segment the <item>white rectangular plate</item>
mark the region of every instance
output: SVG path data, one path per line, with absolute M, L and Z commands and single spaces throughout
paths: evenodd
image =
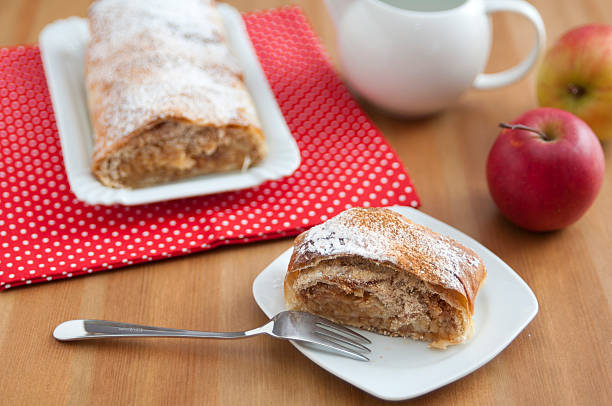
M 268 180 L 278 179 L 293 173 L 300 165 L 300 153 L 273 95 L 253 49 L 240 14 L 230 6 L 221 3 L 218 7 L 226 30 L 229 47 L 241 66 L 246 85 L 254 101 L 268 148 L 268 155 L 261 163 L 245 171 L 200 176 L 162 185 L 132 190 L 110 188 L 102 185 L 90 171 L 94 134 L 89 118 L 84 77 L 84 55 L 90 37 L 86 19 L 75 17 L 56 21 L 48 25 L 41 31 L 39 39 L 42 58 L 60 137 L 65 166 L 71 189 L 78 199 L 91 204 L 114 204 L 133 205 L 216 193 L 253 187 Z
M 388 400 L 403 400 L 419 396 L 448 384 L 474 371 L 492 359 L 508 345 L 537 314 L 538 304 L 534 294 L 522 279 L 506 264 L 481 244 L 454 228 L 412 208 L 395 206 L 391 208 L 413 221 L 454 239 L 475 251 L 485 263 L 488 275 L 477 297 L 474 316 L 475 334 L 470 340 L 463 344 L 449 347 L 445 350 L 430 349 L 426 343 L 395 337 L 388 337 L 364 331 L 359 332 L 372 341 L 370 362 L 358 361 L 311 348 L 292 342 L 297 349 L 321 367 L 340 378 L 377 397 Z M 292 251 L 290 248 L 258 275 L 253 284 L 253 294 L 257 303 L 266 315 L 270 317 L 286 309 L 283 291 L 283 282 Z

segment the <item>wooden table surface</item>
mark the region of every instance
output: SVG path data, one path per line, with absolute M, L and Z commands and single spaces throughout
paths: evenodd
M 55 325 L 70 318 L 96 318 L 207 330 L 239 330 L 257 326 L 267 320 L 252 298 L 251 285 L 257 274 L 293 242 L 289 239 L 226 248 L 71 280 L 15 289 L 0 294 L 0 404 L 339 404 L 364 405 L 384 403 L 322 370 L 286 342 L 263 337 L 237 342 L 162 339 L 64 344 L 56 342 L 50 334 Z M 467 93 L 455 107 L 435 117 L 410 122 L 391 118 L 366 105 L 365 109 L 396 149 L 412 177 L 423 202 L 421 210 L 473 236 L 513 267 L 535 292 L 540 304 L 538 316 L 496 359 L 461 380 L 412 401 L 416 404 L 608 404 L 612 398 L 612 184 L 612 141 L 604 146 L 608 168 L 601 193 L 588 213 L 576 224 L 560 232 L 533 234 L 514 227 L 502 218 L 488 194 L 484 170 L 487 153 L 497 134 L 497 122 L 510 120 L 536 106 L 533 72 L 518 83 L 499 90 Z M 0 0 L 0 45 L 35 42 L 42 27 L 55 19 L 87 13 L 87 0 Z M 612 3 L 608 0 L 533 0 L 545 21 L 550 43 L 570 27 L 589 22 L 612 23 Z M 511 14 L 494 16 L 494 45 L 487 71 L 494 71 L 518 62 L 530 48 L 532 31 L 524 20 Z M 302 7 L 335 61 L 334 30 L 321 1 L 302 1 Z M 228 1 L 244 11 L 280 6 L 284 1 L 264 0 Z

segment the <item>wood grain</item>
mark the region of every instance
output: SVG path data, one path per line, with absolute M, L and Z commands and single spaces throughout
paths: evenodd
M 255 276 L 292 242 L 287 239 L 218 250 L 60 282 L 16 289 L 0 294 L 0 404 L 225 404 L 366 405 L 383 403 L 326 372 L 298 353 L 289 343 L 265 337 L 237 342 L 173 340 L 144 340 L 67 344 L 56 343 L 49 334 L 57 323 L 70 318 L 102 318 L 195 329 L 238 330 L 264 323 L 265 317 L 252 299 L 251 286 Z M 609 212 L 612 205 L 612 145 L 604 145 L 608 167 L 601 194 L 583 219 L 562 232 L 535 234 L 518 229 L 502 219 L 488 194 L 484 173 L 485 159 L 497 133 L 497 122 L 509 120 L 536 106 L 533 73 L 514 85 L 488 92 L 468 92 L 456 106 L 437 116 L 415 121 L 396 120 L 364 104 L 365 109 L 396 149 L 413 178 L 423 202 L 422 210 L 468 233 L 496 253 L 523 277 L 537 295 L 541 310 L 532 323 L 494 360 L 465 378 L 410 403 L 428 405 L 451 404 L 609 404 L 612 394 L 612 227 Z M 0 44 L 33 43 L 44 24 L 71 15 L 86 15 L 87 0 L 0 0 Z M 589 22 L 612 23 L 612 4 L 607 0 L 539 0 L 532 3 L 541 11 L 551 42 L 570 27 Z M 519 16 L 494 15 L 494 43 L 487 71 L 496 71 L 519 61 L 530 48 L 530 28 Z M 334 31 L 321 1 L 299 1 L 335 61 Z M 285 2 L 269 0 L 229 1 L 243 11 L 279 6 Z

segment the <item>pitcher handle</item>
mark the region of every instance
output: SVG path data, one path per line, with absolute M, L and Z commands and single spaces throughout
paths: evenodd
M 546 37 L 544 24 L 540 15 L 535 7 L 523 0 L 488 0 L 484 2 L 485 6 L 485 12 L 489 14 L 500 11 L 505 11 L 514 12 L 524 16 L 532 23 L 535 29 L 535 42 L 527 58 L 517 65 L 501 72 L 489 74 L 482 73 L 477 76 L 472 87 L 479 89 L 492 89 L 510 84 L 520 79 L 532 68 L 545 44 Z

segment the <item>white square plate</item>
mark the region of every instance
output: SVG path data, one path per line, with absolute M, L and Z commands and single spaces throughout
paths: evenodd
M 229 173 L 205 175 L 162 185 L 132 190 L 110 188 L 103 185 L 94 177 L 90 170 L 94 136 L 88 112 L 84 79 L 84 57 L 89 38 L 87 20 L 76 17 L 56 21 L 48 25 L 41 31 L 39 39 L 41 54 L 61 142 L 65 166 L 71 189 L 78 199 L 91 204 L 114 204 L 133 205 L 222 192 L 252 187 L 269 180 L 278 179 L 293 173 L 300 165 L 300 153 L 273 95 L 253 49 L 240 14 L 231 6 L 220 4 L 218 8 L 225 26 L 229 47 L 242 67 L 245 83 L 254 101 L 268 148 L 268 155 L 261 163 L 243 172 L 238 171 Z
M 449 236 L 475 251 L 485 263 L 488 275 L 477 297 L 474 316 L 475 334 L 470 340 L 463 344 L 449 347 L 445 350 L 429 349 L 427 343 L 419 342 L 408 339 L 388 337 L 364 331 L 359 332 L 372 341 L 370 362 L 358 361 L 311 348 L 292 342 L 297 349 L 321 367 L 340 378 L 377 397 L 388 400 L 403 400 L 419 396 L 448 384 L 474 371 L 492 359 L 508 345 L 537 314 L 538 304 L 534 294 L 522 279 L 506 264 L 481 244 L 454 228 L 412 208 L 395 206 L 391 208 L 415 222 L 426 226 L 435 231 Z M 258 275 L 253 284 L 253 294 L 257 303 L 266 315 L 270 317 L 287 308 L 284 303 L 283 282 L 292 251 L 290 248 Z

